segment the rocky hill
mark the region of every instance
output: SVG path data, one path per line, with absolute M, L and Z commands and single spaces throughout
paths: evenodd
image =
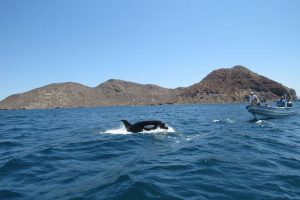
M 77 107 L 113 106 L 114 105 L 152 105 L 174 103 L 175 96 L 174 92 L 175 90 L 163 88 L 155 85 L 145 85 L 119 80 L 110 79 L 96 87 L 89 87 L 76 83 L 69 82 L 65 83 L 57 83 L 44 86 L 21 94 L 12 95 L 0 102 L 0 109 L 33 109 L 37 108 L 41 109 L 50 108 Z
M 259 98 L 268 100 L 272 100 L 276 99 L 285 94 L 294 99 L 296 98 L 296 94 L 295 90 L 286 87 L 279 83 L 257 74 L 242 66 L 235 66 L 229 69 L 219 69 L 212 72 L 205 77 L 202 81 L 184 89 L 180 95 L 180 102 L 219 102 L 217 103 L 226 102 L 240 102 L 247 101 L 250 92 L 252 91 L 256 93 Z
M 219 69 L 214 71 L 209 74 L 200 82 L 188 87 L 184 87 L 173 89 L 169 89 L 150 84 L 141 84 L 119 80 L 111 79 L 95 87 L 89 87 L 76 83 L 69 82 L 52 84 L 42 87 L 20 94 L 11 95 L 0 102 L 0 109 L 24 109 L 74 107 L 85 107 L 123 105 L 153 105 L 183 103 L 215 103 L 238 102 L 247 101 L 248 96 L 251 91 L 256 92 L 258 96 L 270 100 L 275 99 L 282 95 L 286 94 L 294 99 L 296 96 L 295 90 L 286 87 L 279 83 L 257 74 L 242 66 L 236 66 L 229 69 Z
M 99 105 L 155 105 L 160 104 L 175 103 L 174 99 L 176 96 L 173 89 L 167 89 L 156 85 L 148 84 L 144 85 L 126 81 L 111 79 L 106 82 L 101 84 L 94 89 L 95 93 L 102 96 L 102 103 L 100 99 L 98 106 Z

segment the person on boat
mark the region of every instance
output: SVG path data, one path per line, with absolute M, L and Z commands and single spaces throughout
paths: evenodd
M 279 107 L 285 107 L 285 101 L 283 97 L 282 97 L 277 101 L 276 106 Z
M 253 101 L 254 100 L 254 96 L 257 96 L 253 94 L 255 93 L 251 92 L 249 98 L 249 103 L 251 104 Z
M 249 97 L 249 101 L 251 105 L 260 105 L 260 101 L 257 96 L 258 95 L 256 95 L 252 92 L 251 92 Z

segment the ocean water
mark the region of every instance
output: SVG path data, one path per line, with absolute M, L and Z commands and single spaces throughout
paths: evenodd
M 252 116 L 246 111 L 245 104 L 202 104 L 192 105 L 140 106 L 37 110 L 24 110 L 0 111 L 0 199 L 135 199 L 270 199 L 300 199 L 300 114 L 286 118 L 255 121 L 251 120 Z M 120 119 L 126 119 L 130 122 L 153 119 L 161 120 L 167 123 L 170 129 L 166 131 L 159 130 L 132 134 L 127 132 L 121 124 Z

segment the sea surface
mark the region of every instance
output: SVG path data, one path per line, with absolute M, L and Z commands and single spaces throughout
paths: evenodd
M 124 107 L 108 107 L 65 109 L 33 110 L 0 110 L 0 199 L 6 200 L 13 199 L 75 199 L 126 199 L 130 200 L 157 199 L 235 199 L 243 200 L 250 199 L 300 199 L 300 114 L 286 118 L 255 121 L 245 108 L 246 104 L 201 104 L 195 105 L 132 106 Z M 158 130 L 132 134 L 126 131 L 119 120 L 126 119 L 130 122 L 153 119 L 164 121 L 170 127 L 168 131 Z M 299 113 L 300 104 L 295 105 Z

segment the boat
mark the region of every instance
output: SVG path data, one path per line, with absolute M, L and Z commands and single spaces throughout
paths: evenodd
M 259 120 L 263 119 L 278 118 L 294 115 L 298 114 L 294 108 L 295 107 L 286 107 L 288 106 L 282 107 L 278 107 L 266 105 L 249 105 L 245 107 L 248 111 L 250 113 L 254 116 L 255 119 Z

